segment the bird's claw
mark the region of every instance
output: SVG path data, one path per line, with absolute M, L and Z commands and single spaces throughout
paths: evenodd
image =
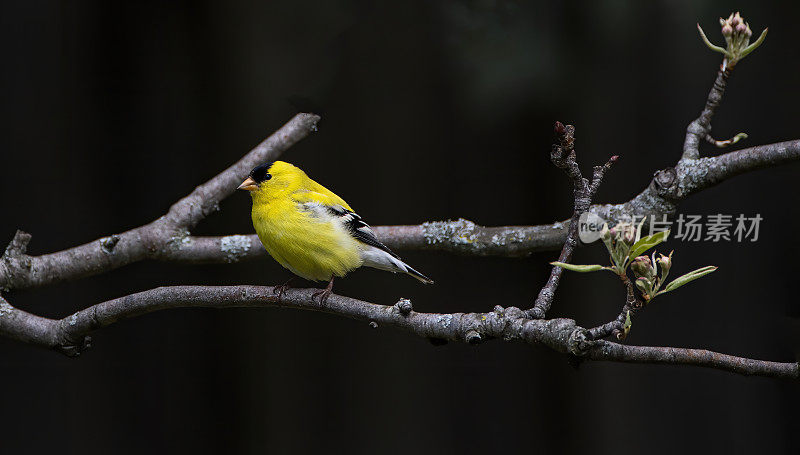
M 273 295 L 275 295 L 279 298 L 283 298 L 286 292 L 290 287 L 289 283 L 293 280 L 291 278 L 282 284 L 274 287 L 273 291 Z
M 334 280 L 334 277 L 332 276 L 326 288 L 317 291 L 312 294 L 312 300 L 315 300 L 315 298 L 319 297 L 319 306 L 324 305 L 328 298 L 331 294 Z
M 324 305 L 332 292 L 330 289 L 324 289 L 316 291 L 312 295 L 312 300 L 318 300 L 319 305 Z

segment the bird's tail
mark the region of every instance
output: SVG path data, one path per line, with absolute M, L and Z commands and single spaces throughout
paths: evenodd
M 419 272 L 401 260 L 401 259 L 389 252 L 375 247 L 370 247 L 363 251 L 362 256 L 365 265 L 371 267 L 396 273 L 397 272 L 405 273 L 413 277 L 426 284 L 433 284 L 433 280 Z
M 404 263 L 406 269 L 406 273 L 420 281 L 425 284 L 432 284 L 435 282 L 423 274 Z

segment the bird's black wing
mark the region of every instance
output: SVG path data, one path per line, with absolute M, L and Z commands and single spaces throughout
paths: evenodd
M 368 224 L 364 222 L 359 215 L 339 205 L 331 206 L 324 207 L 333 215 L 339 218 L 348 229 L 353 237 L 362 242 L 368 245 L 375 247 L 388 253 L 394 257 L 399 259 L 399 257 L 386 246 L 378 240 L 374 232 Z

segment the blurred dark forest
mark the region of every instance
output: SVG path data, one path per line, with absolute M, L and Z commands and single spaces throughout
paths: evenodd
M 484 225 L 541 224 L 570 217 L 570 182 L 548 162 L 554 119 L 576 124 L 580 161 L 586 170 L 615 153 L 622 157 L 602 185 L 597 202 L 626 201 L 646 186 L 655 171 L 678 161 L 686 125 L 700 113 L 722 57 L 702 45 L 694 24 L 699 21 L 713 41 L 722 45 L 717 19 L 739 9 L 757 33 L 769 25 L 767 42 L 736 68 L 713 127 L 720 139 L 747 131 L 743 147 L 800 138 L 798 2 L 680 1 L 543 2 L 543 1 L 116 2 L 4 1 L 0 10 L 0 158 L 2 203 L 0 239 L 10 240 L 17 227 L 32 233 L 31 254 L 56 251 L 149 222 L 164 213 L 173 202 L 232 163 L 301 110 L 321 113 L 320 130 L 283 155 L 349 201 L 372 225 L 407 224 L 463 217 Z M 798 384 L 689 367 L 585 363 L 575 370 L 563 356 L 547 349 L 500 342 L 436 347 L 414 336 L 333 316 L 296 311 L 192 309 L 159 312 L 123 322 L 95 334 L 94 347 L 77 360 L 0 338 L 0 452 L 5 453 L 490 453 L 532 451 L 568 453 L 665 453 L 705 451 L 728 453 L 799 453 Z M 697 347 L 768 360 L 794 361 L 800 352 L 800 314 L 794 289 L 799 249 L 793 232 L 799 221 L 798 164 L 747 174 L 689 199 L 680 209 L 684 214 L 761 214 L 764 219 L 757 243 L 667 242 L 675 251 L 674 274 L 715 263 L 720 271 L 658 300 L 634 319 L 629 343 Z M 526 259 L 470 258 L 418 251 L 401 256 L 437 282 L 426 287 L 407 277 L 363 269 L 336 283 L 337 293 L 386 304 L 408 296 L 420 311 L 486 311 L 496 304 L 528 306 L 546 277 L 555 253 L 535 254 Z M 192 266 L 146 262 L 77 282 L 7 294 L 13 304 L 35 313 L 58 318 L 105 299 L 168 284 L 278 284 L 290 275 L 271 259 L 239 264 Z M 567 274 L 551 311 L 588 327 L 616 316 L 624 291 L 609 274 Z M 198 234 L 251 233 L 249 196 L 236 193 L 194 232 Z M 605 261 L 604 248 L 596 244 L 577 253 L 576 262 Z M 704 144 L 703 154 L 720 153 Z

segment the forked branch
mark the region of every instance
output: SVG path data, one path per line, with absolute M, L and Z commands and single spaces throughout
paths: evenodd
M 592 199 L 598 190 L 604 176 L 619 156 L 613 156 L 602 166 L 595 166 L 591 182 L 583 177 L 577 162 L 576 153 L 574 148 L 575 134 L 575 127 L 571 125 L 564 125 L 560 122 L 555 122 L 555 132 L 557 136 L 557 143 L 553 145 L 551 153 L 551 160 L 555 166 L 565 171 L 573 185 L 573 215 L 569 222 L 568 233 L 563 245 L 558 261 L 564 263 L 570 262 L 574 250 L 578 243 L 578 230 L 579 218 L 589 209 Z M 553 266 L 547 282 L 540 290 L 533 307 L 526 312 L 527 316 L 536 319 L 543 319 L 551 306 L 564 268 L 557 266 Z

